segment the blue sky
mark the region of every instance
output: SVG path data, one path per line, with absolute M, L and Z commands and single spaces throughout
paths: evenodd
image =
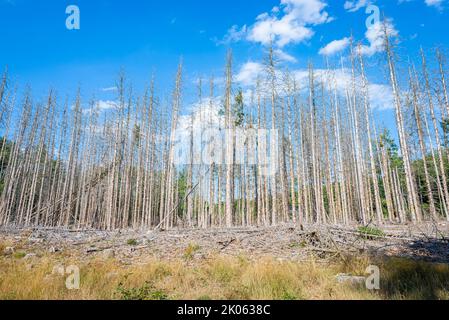
M 420 46 L 429 51 L 436 45 L 448 46 L 449 0 L 356 0 L 352 1 L 334 0 L 239 0 L 213 1 L 199 0 L 151 1 L 131 0 L 125 1 L 93 0 L 0 0 L 0 69 L 7 65 L 14 80 L 22 86 L 30 83 L 36 96 L 43 97 L 50 87 L 56 88 L 61 96 L 73 91 L 80 85 L 86 98 L 113 99 L 113 92 L 106 92 L 101 89 L 113 86 L 121 67 L 126 70 L 128 77 L 138 89 L 142 89 L 154 72 L 160 90 L 165 93 L 170 91 L 179 58 L 183 57 L 186 72 L 185 79 L 185 100 L 189 101 L 194 94 L 191 83 L 200 75 L 208 77 L 213 73 L 217 78 L 223 75 L 225 56 L 228 48 L 233 48 L 235 59 L 234 70 L 238 79 L 245 85 L 246 76 L 255 69 L 247 68 L 248 74 L 241 74 L 245 67 L 257 67 L 264 55 L 265 21 L 278 25 L 276 30 L 272 29 L 276 49 L 279 53 L 283 64 L 293 70 L 303 70 L 311 60 L 317 68 L 323 67 L 325 55 L 318 53 L 334 40 L 338 40 L 337 47 L 344 47 L 345 41 L 351 34 L 367 48 L 368 65 L 376 71 L 380 59 L 367 35 L 365 6 L 370 2 L 376 5 L 390 20 L 398 41 L 398 48 L 403 57 L 416 55 Z M 67 5 L 73 5 L 80 7 L 81 30 L 68 30 L 65 25 Z M 334 45 L 334 53 L 327 57 L 336 65 L 345 50 L 337 51 Z M 378 69 L 372 83 L 386 83 L 385 75 Z M 388 122 L 389 115 L 382 120 Z

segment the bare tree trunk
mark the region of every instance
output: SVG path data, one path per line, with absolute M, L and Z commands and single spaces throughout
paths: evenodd
M 225 99 L 226 127 L 227 136 L 226 143 L 226 164 L 227 168 L 226 173 L 226 213 L 225 215 L 227 228 L 232 227 L 233 223 L 234 207 L 233 209 L 234 203 L 234 120 L 232 115 L 231 104 L 232 78 L 232 54 L 230 51 L 227 58 L 226 75 L 226 95 Z
M 396 77 L 396 73 L 388 34 L 386 25 L 384 25 L 385 46 L 389 69 L 391 85 L 392 87 L 396 112 L 396 119 L 403 158 L 406 178 L 407 194 L 412 221 L 415 222 L 420 220 L 420 208 L 417 197 L 416 188 L 411 167 L 408 146 L 405 133 L 403 119 L 401 100 Z

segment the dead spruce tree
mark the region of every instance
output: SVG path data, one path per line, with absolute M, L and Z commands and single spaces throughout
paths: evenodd
M 290 71 L 278 62 L 276 51 L 271 46 L 252 86 L 241 88 L 233 73 L 232 52 L 228 52 L 223 85 L 211 76 L 208 86 L 200 80 L 195 90 L 199 95 L 190 108 L 184 108 L 183 91 L 190 85 L 183 82 L 183 65 L 179 64 L 171 97 L 159 95 L 154 76 L 140 94 L 121 71 L 116 84 L 116 97 L 113 102 L 100 102 L 95 97 L 85 100 L 81 88 L 72 96 L 60 97 L 51 89 L 44 100 L 32 98 L 31 89 L 17 90 L 5 70 L 0 82 L 0 226 L 46 227 L 114 230 L 118 229 L 223 228 L 278 225 L 284 223 L 301 224 L 376 224 L 420 222 L 449 218 L 448 160 L 449 152 L 449 100 L 447 91 L 445 59 L 441 51 L 437 49 L 434 62 L 421 50 L 421 68 L 397 63 L 389 30 L 385 24 L 383 31 L 385 60 L 393 102 L 397 134 L 381 126 L 374 115 L 373 87 L 369 79 L 370 68 L 360 46 L 353 44 L 349 57 L 333 67 L 328 60 L 324 69 L 316 68 L 310 63 L 306 70 Z M 397 68 L 408 68 L 407 79 L 402 79 Z M 278 132 L 277 142 L 262 131 Z M 209 163 L 203 161 L 203 152 L 214 159 Z M 210 138 L 206 128 L 218 135 Z M 179 143 L 186 154 L 179 155 Z M 203 94 L 204 87 L 208 87 L 208 94 Z

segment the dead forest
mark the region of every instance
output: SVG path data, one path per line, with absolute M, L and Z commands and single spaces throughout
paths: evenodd
M 120 229 L 221 228 L 257 226 L 273 226 L 287 223 L 304 224 L 362 225 L 403 224 L 427 221 L 449 220 L 449 98 L 447 90 L 447 63 L 441 50 L 422 52 L 418 64 L 400 65 L 389 37 L 385 31 L 385 50 L 380 59 L 392 89 L 397 132 L 391 132 L 375 121 L 370 100 L 369 82 L 364 59 L 357 45 L 353 45 L 344 67 L 318 72 L 310 63 L 305 84 L 278 63 L 272 49 L 266 54 L 264 73 L 258 76 L 254 90 L 244 91 L 236 85 L 232 53 L 227 55 L 224 78 L 221 83 L 213 77 L 198 80 L 195 89 L 198 93 L 197 106 L 190 115 L 184 115 L 184 87 L 194 85 L 183 80 L 183 66 L 180 62 L 174 81 L 173 91 L 169 98 L 158 96 L 156 80 L 150 81 L 142 94 L 136 93 L 123 72 L 117 79 L 117 98 L 113 107 L 105 113 L 95 100 L 83 101 L 81 91 L 70 98 L 60 97 L 51 89 L 45 101 L 34 101 L 29 88 L 21 95 L 5 69 L 0 82 L 0 226 L 115 230 Z M 210 127 L 225 137 L 218 160 L 207 163 L 193 161 L 197 152 L 210 151 L 210 139 L 198 139 Z M 187 160 L 180 162 L 176 147 L 179 131 L 186 139 Z M 276 162 L 277 171 L 270 173 L 262 150 L 271 149 L 270 162 Z M 276 141 L 254 133 L 262 129 L 277 133 Z M 335 72 L 344 72 L 350 80 L 343 84 L 338 82 Z M 245 139 L 237 141 L 235 132 L 246 132 Z

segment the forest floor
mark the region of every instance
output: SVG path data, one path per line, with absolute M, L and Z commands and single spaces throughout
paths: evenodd
M 123 230 L 114 232 L 87 230 L 83 231 L 46 229 L 0 229 L 0 299 L 391 299 L 449 299 L 449 223 L 430 223 L 415 225 L 387 225 L 380 228 L 366 228 L 334 226 L 300 226 L 285 225 L 271 228 L 245 228 L 201 230 L 177 230 L 140 232 Z M 365 269 L 372 264 L 380 267 L 381 290 L 367 290 L 364 286 Z M 68 290 L 65 285 L 70 265 L 80 269 L 80 290 Z

